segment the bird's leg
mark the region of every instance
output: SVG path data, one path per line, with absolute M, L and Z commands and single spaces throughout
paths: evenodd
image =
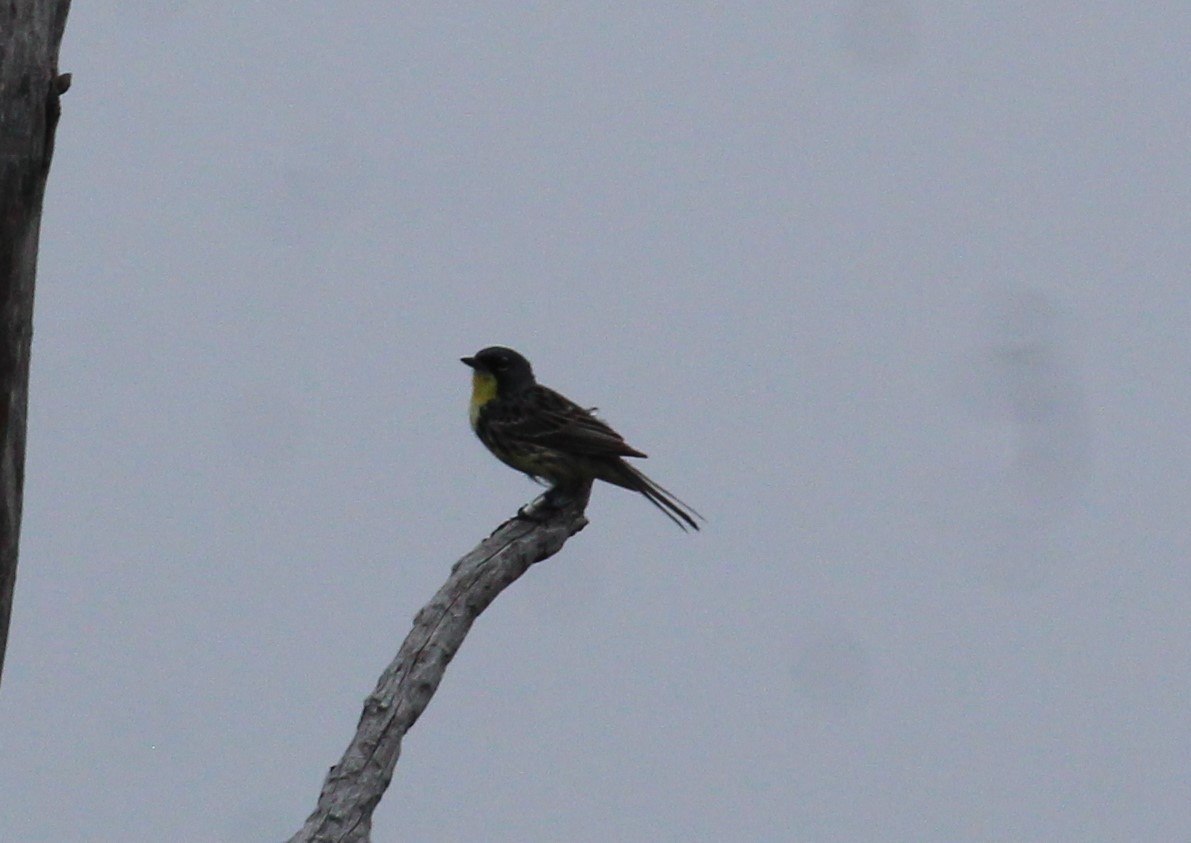
M 522 520 L 534 523 L 543 523 L 547 518 L 538 514 L 537 510 L 545 508 L 545 494 L 528 503 L 519 508 L 514 518 L 517 520 Z
M 577 496 L 578 487 L 558 484 L 550 487 L 540 498 L 544 506 L 557 510 L 561 509 L 574 502 Z
M 517 520 L 538 524 L 544 523 L 560 511 L 579 502 L 585 504 L 590 492 L 590 483 L 579 483 L 572 485 L 555 485 L 529 503 L 521 507 L 510 521 Z
M 570 486 L 555 485 L 550 487 L 542 494 L 529 503 L 520 508 L 515 517 L 520 520 L 526 520 L 535 523 L 542 523 L 552 514 L 564 508 L 576 500 L 578 488 Z
M 516 513 L 512 518 L 508 519 L 493 530 L 489 537 L 515 521 L 523 521 L 535 524 L 545 523 L 546 517 L 540 515 L 535 512 L 538 502 L 542 498 L 539 498 L 519 508 Z

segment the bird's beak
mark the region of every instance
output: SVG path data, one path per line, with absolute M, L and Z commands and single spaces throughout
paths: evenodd
M 464 357 L 460 358 L 461 362 L 470 367 L 478 370 L 479 366 L 477 360 L 473 357 Z

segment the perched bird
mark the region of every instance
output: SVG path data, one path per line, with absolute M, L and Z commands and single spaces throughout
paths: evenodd
M 493 346 L 460 360 L 473 369 L 473 386 L 470 405 L 470 424 L 478 437 L 497 459 L 535 479 L 549 482 L 553 491 L 564 495 L 567 490 L 598 479 L 642 494 L 680 527 L 698 530 L 699 514 L 627 462 L 624 457 L 645 458 L 645 454 L 629 446 L 619 434 L 593 414 L 557 392 L 537 383 L 529 361 L 513 349 Z

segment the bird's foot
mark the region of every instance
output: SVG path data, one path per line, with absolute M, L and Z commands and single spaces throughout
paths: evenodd
M 544 498 L 540 497 L 531 503 L 524 505 L 518 509 L 514 519 L 539 524 L 547 520 L 548 514 L 541 511 L 547 508 L 544 502 Z
M 575 500 L 575 496 L 572 490 L 552 487 L 526 505 L 520 507 L 512 520 L 526 521 L 535 524 L 541 524 Z

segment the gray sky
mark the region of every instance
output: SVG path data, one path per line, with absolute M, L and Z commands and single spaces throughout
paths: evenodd
M 174 3 L 75 3 L 61 61 L 72 74 L 46 206 L 37 306 L 21 568 L 0 709 L 0 836 L 29 843 L 279 841 L 300 827 L 380 671 L 453 561 L 538 490 L 485 453 L 466 426 L 468 373 L 457 358 L 496 342 L 524 351 L 544 381 L 600 412 L 650 457 L 645 469 L 709 517 L 705 533 L 685 536 L 638 496 L 597 488 L 587 530 L 502 596 L 476 626 L 405 750 L 375 825 L 375 841 L 906 841 L 1187 841 L 1191 832 L 1191 494 L 1189 329 L 1191 7 L 1185 1 L 982 4 L 889 0 L 640 6 L 609 12 L 602 4 Z

